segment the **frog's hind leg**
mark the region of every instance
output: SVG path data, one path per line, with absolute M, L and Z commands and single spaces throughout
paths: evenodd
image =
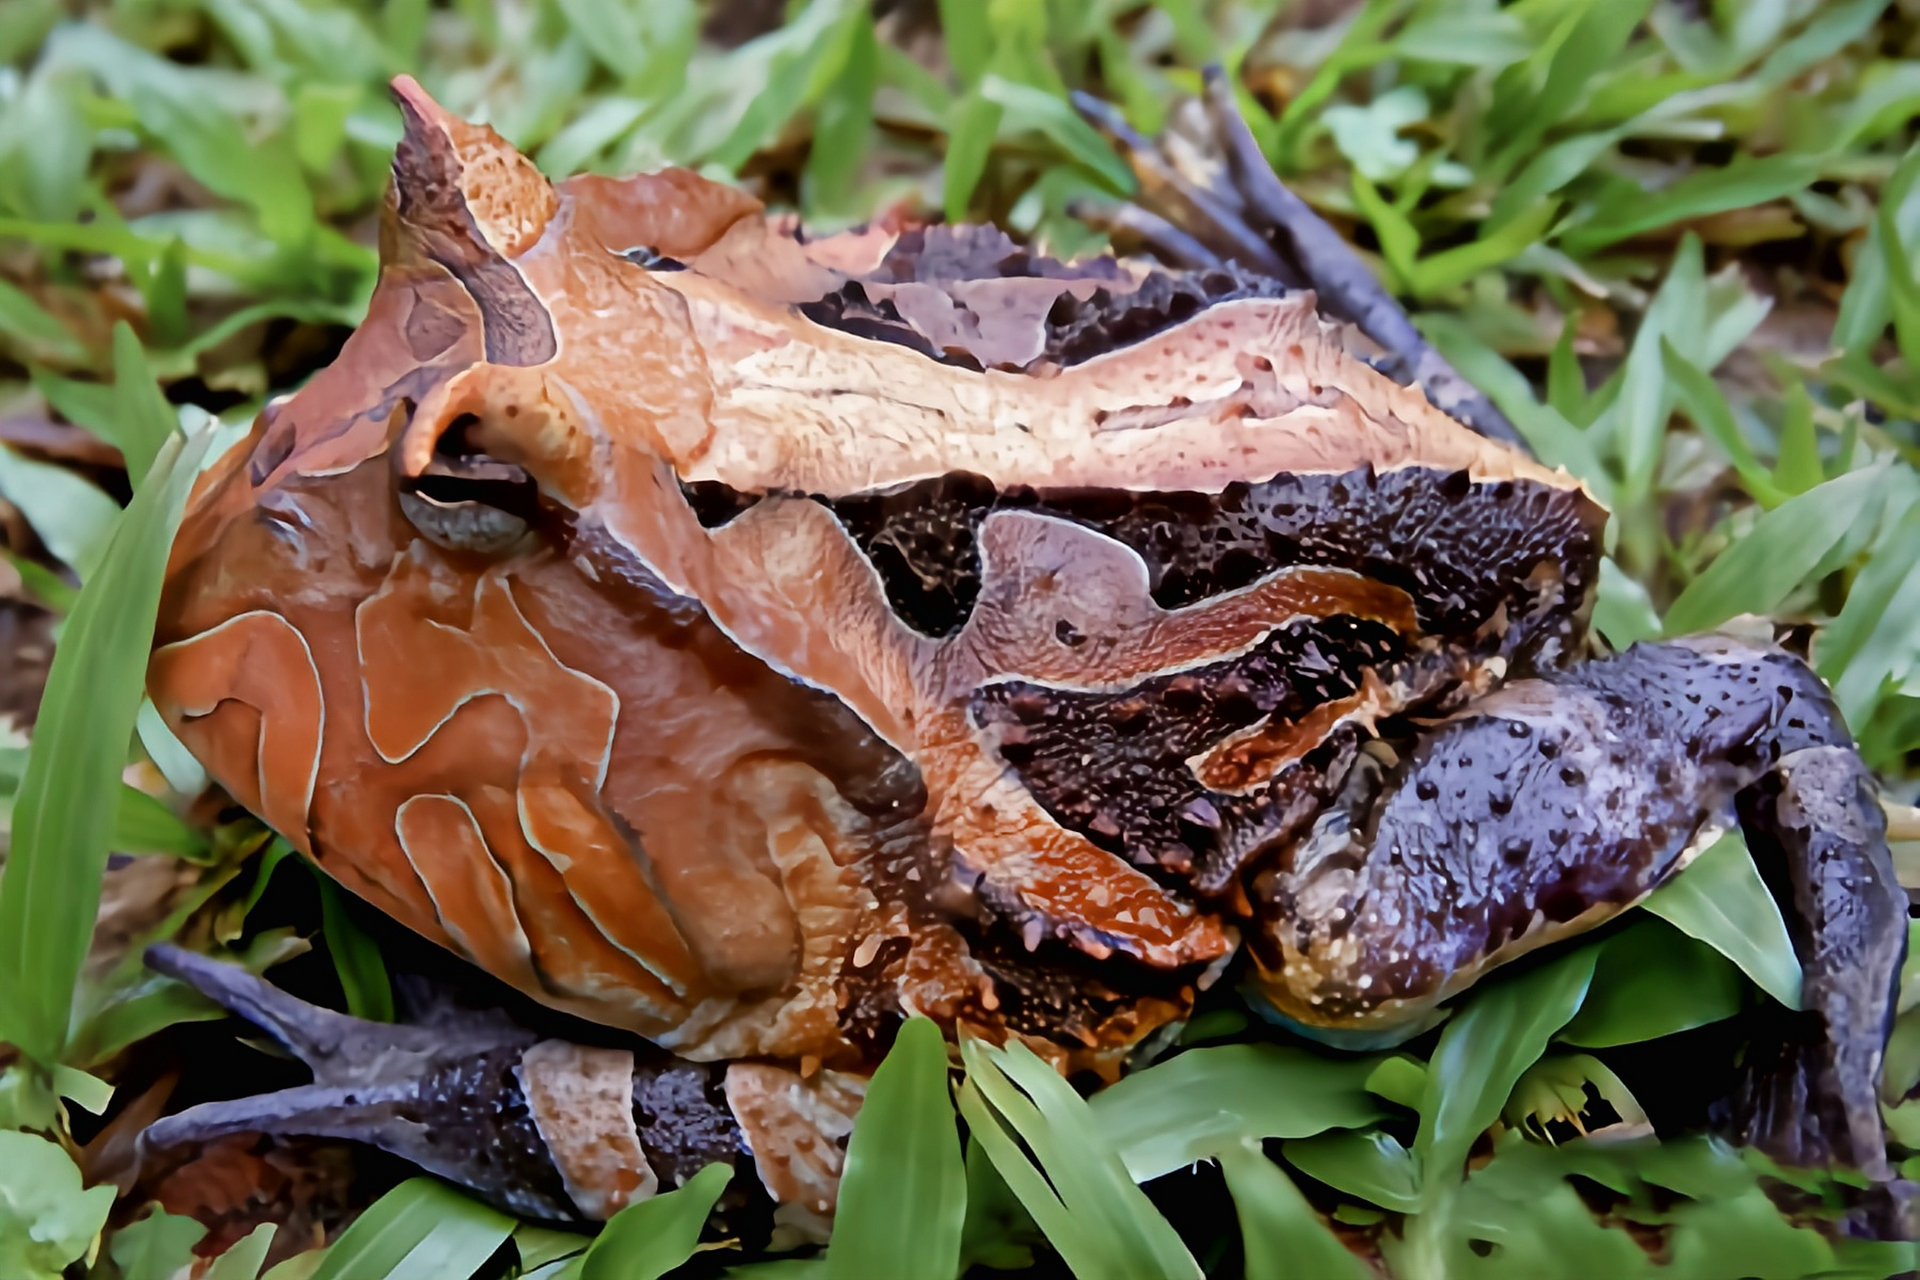
M 521 1216 L 562 1223 L 604 1219 L 626 1203 L 682 1181 L 710 1161 L 732 1163 L 742 1151 L 740 1130 L 722 1098 L 715 1070 L 693 1063 L 637 1064 L 634 1053 L 542 1039 L 505 1019 L 407 1026 L 370 1022 L 308 1004 L 242 970 L 172 946 L 157 946 L 147 952 L 151 967 L 187 983 L 265 1032 L 314 1071 L 315 1083 L 257 1096 L 198 1105 L 150 1125 L 142 1141 L 150 1148 L 170 1148 L 242 1133 L 332 1137 L 368 1143 L 440 1175 Z
M 1375 760 L 1355 771 L 1342 804 L 1320 819 L 1310 836 L 1251 885 L 1264 925 L 1255 944 L 1263 992 L 1287 1016 L 1314 1025 L 1377 1028 L 1413 1020 L 1496 965 L 1595 925 L 1640 901 L 1726 826 L 1739 820 L 1764 868 L 1771 866 L 1804 971 L 1803 1014 L 1782 1017 L 1779 1043 L 1755 1045 L 1729 1112 L 1734 1135 L 1788 1164 L 1850 1166 L 1881 1182 L 1890 1177 L 1876 1093 L 1905 942 L 1905 897 L 1896 880 L 1871 782 L 1820 679 L 1792 655 L 1715 636 L 1652 646 L 1502 687 L 1426 733 L 1392 765 Z
M 1772 770 L 1738 797 L 1741 822 L 1751 850 L 1789 909 L 1785 914 L 1803 970 L 1803 1013 L 1781 1015 L 1776 1035 L 1754 1046 L 1730 1109 L 1735 1136 L 1792 1165 L 1821 1165 L 1837 1162 L 1882 1178 L 1887 1176 L 1884 1134 L 1876 1099 L 1908 913 L 1886 851 L 1885 822 L 1871 777 L 1851 747 L 1835 744 L 1804 747 L 1782 757 Z
M 1528 452 L 1527 444 L 1504 414 L 1423 339 L 1405 312 L 1342 237 L 1276 176 L 1240 113 L 1224 71 L 1216 65 L 1205 70 L 1205 95 L 1184 117 L 1176 110 L 1171 128 L 1158 140 L 1148 140 L 1130 128 L 1114 108 L 1086 94 L 1075 94 L 1076 106 L 1116 141 L 1133 167 L 1141 188 L 1137 202 L 1110 209 L 1075 208 L 1078 215 L 1180 267 L 1205 268 L 1231 262 L 1294 286 L 1312 287 L 1324 311 L 1357 327 L 1383 351 L 1377 367 L 1403 385 L 1421 385 L 1434 405 L 1480 434 Z

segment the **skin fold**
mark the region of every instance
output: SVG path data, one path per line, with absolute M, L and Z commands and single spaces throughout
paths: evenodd
M 1807 971 L 1807 1009 L 1736 1098 L 1739 1136 L 1785 1159 L 1889 1174 L 1874 1094 L 1905 930 L 1873 788 L 1821 683 L 1789 655 L 1710 636 L 1597 657 L 1587 630 L 1606 514 L 1574 479 L 1470 428 L 1348 351 L 1346 334 L 1257 260 L 1051 262 L 986 227 L 876 227 L 812 239 L 736 190 L 682 172 L 551 184 L 490 130 L 451 118 L 405 78 L 395 84 L 406 122 L 382 230 L 382 275 L 367 317 L 334 364 L 269 409 L 197 488 L 171 562 L 148 685 L 167 721 L 228 791 L 370 904 L 548 1005 L 645 1038 L 679 1065 L 509 1035 L 478 1049 L 485 1071 L 393 1050 L 378 1105 L 344 1095 L 367 1082 L 317 1061 L 290 1005 L 263 1021 L 317 1068 L 311 1092 L 190 1110 L 148 1135 L 164 1145 L 246 1128 L 365 1137 L 535 1217 L 598 1218 L 691 1174 L 684 1151 L 740 1153 L 779 1200 L 823 1220 L 865 1074 L 910 1013 L 1107 1075 L 1244 950 L 1255 988 L 1291 1020 L 1363 1031 L 1413 1024 L 1490 969 L 1630 908 L 1733 822 L 1775 863 Z M 513 1161 L 482 1168 L 393 1109 L 449 1114 L 511 1096 Z M 266 1002 L 175 953 L 159 960 L 257 1022 Z M 1265 170 L 1232 188 L 1257 237 Z M 1215 115 L 1229 159 L 1244 126 Z

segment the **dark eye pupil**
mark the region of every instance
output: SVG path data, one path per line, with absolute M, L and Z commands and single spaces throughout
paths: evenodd
M 439 546 L 494 555 L 513 546 L 533 523 L 538 511 L 538 485 L 522 467 L 481 454 L 436 453 L 424 474 L 402 481 L 399 496 L 402 511 L 421 534 Z

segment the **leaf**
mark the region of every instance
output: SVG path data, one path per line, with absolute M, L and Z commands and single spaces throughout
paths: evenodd
M 121 508 L 111 497 L 69 468 L 29 459 L 0 446 L 0 495 L 17 507 L 51 553 L 85 579 L 101 559 L 121 517 Z
M 960 222 L 966 219 L 973 193 L 984 173 L 1003 111 L 999 104 L 976 90 L 956 101 L 947 126 L 943 175 L 942 208 L 947 221 Z
M 1078 1276 L 1117 1280 L 1199 1280 L 1200 1270 L 1172 1228 L 1137 1187 L 1088 1106 L 1055 1072 L 1018 1042 L 999 1050 L 969 1037 L 961 1042 L 968 1075 L 959 1097 L 970 1130 L 1061 1257 Z M 1007 1131 L 1010 1126 L 1034 1157 L 1031 1161 Z
M 1490 137 L 1506 139 L 1487 163 L 1484 175 L 1497 178 L 1511 172 L 1519 160 L 1532 153 L 1545 133 L 1566 118 L 1588 91 L 1591 80 L 1619 54 L 1651 7 L 1651 0 L 1584 0 L 1560 7 L 1564 15 L 1547 40 L 1542 40 L 1524 61 L 1504 69 L 1496 83 L 1494 98 L 1480 124 Z
M 1888 472 L 1878 467 L 1849 472 L 1792 498 L 1766 514 L 1693 580 L 1669 608 L 1665 622 L 1668 635 L 1680 635 L 1710 629 L 1742 613 L 1766 613 L 1780 604 L 1864 518 L 1878 519 Z
M 556 1260 L 572 1257 L 583 1252 L 592 1243 L 592 1237 L 580 1233 L 523 1223 L 513 1232 L 513 1240 L 521 1268 L 526 1271 L 532 1271 Z
M 874 1276 L 899 1277 L 903 1280 L 951 1280 L 957 1273 L 966 1206 L 966 1174 L 947 1083 L 947 1048 L 938 1025 L 916 1016 L 904 1022 L 892 1048 L 872 1078 L 848 1144 L 826 1269 L 827 1280 L 860 1280 Z
M 65 1266 L 91 1254 L 117 1193 L 110 1184 L 83 1189 L 80 1172 L 60 1145 L 36 1135 L 13 1130 L 0 1130 L 0 1274 L 11 1280 L 57 1280 Z
M 1642 905 L 1690 936 L 1708 944 L 1739 966 L 1760 987 L 1789 1009 L 1799 1009 L 1802 976 L 1799 962 L 1777 903 L 1764 884 L 1739 831 L 1730 831 L 1696 856 L 1686 869 L 1651 894 Z
M 164 854 L 196 861 L 204 859 L 209 851 L 209 843 L 203 834 L 188 825 L 160 800 L 122 782 L 118 790 L 118 802 L 110 843 L 112 851 L 133 854 Z
M 114 1086 L 82 1070 L 66 1064 L 58 1064 L 52 1070 L 53 1084 L 60 1096 L 74 1102 L 91 1114 L 98 1116 L 104 1114 L 114 1094 Z
M 770 62 L 760 89 L 724 140 L 709 154 L 710 162 L 735 172 L 774 132 L 843 73 L 851 46 L 855 26 L 866 10 L 846 0 L 808 0 L 797 20 L 753 42 L 767 51 Z
M 1711 376 L 1683 356 L 1666 334 L 1661 337 L 1663 369 L 1680 410 L 1725 452 L 1749 493 L 1764 507 L 1774 509 L 1792 495 L 1777 486 L 1772 475 L 1760 464 L 1739 427 L 1724 396 Z
M 122 1280 L 171 1280 L 194 1260 L 193 1248 L 207 1233 L 206 1228 L 192 1218 L 167 1213 L 156 1207 L 150 1213 L 114 1232 L 108 1253 L 120 1271 Z
M 514 1226 L 513 1220 L 431 1178 L 414 1176 L 385 1194 L 357 1218 L 329 1248 L 312 1280 L 466 1280 L 507 1240 Z
M 1622 1123 L 1646 1125 L 1647 1116 L 1620 1078 L 1596 1058 L 1585 1054 L 1556 1054 L 1539 1060 L 1522 1075 L 1501 1114 L 1506 1125 L 1546 1138 L 1549 1124 L 1570 1125 L 1583 1135 L 1588 1131 L 1583 1121 L 1590 1107 L 1587 1090 L 1613 1108 Z
M 1779 490 L 1790 495 L 1803 493 L 1824 481 L 1826 476 L 1820 455 L 1812 401 L 1803 382 L 1795 380 L 1787 390 L 1780 433 L 1780 442 L 1773 478 Z
M 1659 1038 L 1728 1018 L 1741 1010 L 1745 988 L 1739 969 L 1713 949 L 1658 918 L 1644 919 L 1603 942 L 1592 981 L 1578 1014 L 1561 1031 L 1556 1039 L 1581 1047 L 1604 1048 Z
M 1854 579 L 1841 612 L 1817 637 L 1815 652 L 1817 671 L 1832 684 L 1835 698 L 1848 724 L 1865 725 L 1884 695 L 1911 675 L 1920 659 L 1913 637 L 1920 634 L 1920 505 L 1910 509 Z
M 1400 137 L 1400 130 L 1427 119 L 1431 110 L 1425 93 L 1416 85 L 1402 85 L 1378 96 L 1366 106 L 1339 104 L 1326 108 L 1321 117 L 1342 154 L 1351 161 L 1356 170 L 1374 183 L 1387 182 L 1405 172 L 1421 155 L 1418 144 Z
M 97 799 L 116 790 L 128 752 L 141 695 L 166 557 L 208 437 L 203 434 L 190 441 L 170 439 L 156 459 L 150 477 L 117 524 L 111 543 L 68 618 L 50 670 L 31 753 L 14 810 L 10 853 L 0 881 L 0 1035 L 43 1064 L 57 1061 L 66 1037 L 73 990 L 89 944 L 115 812 Z
M 1387 283 L 1393 292 L 1408 291 L 1421 241 L 1418 231 L 1406 214 L 1386 200 L 1362 172 L 1356 170 L 1351 177 L 1354 203 L 1373 229 L 1380 246 L 1381 255 L 1390 275 Z
M 1043 1243 L 1045 1238 L 997 1169 L 978 1140 L 969 1140 L 965 1160 L 966 1182 L 966 1214 L 962 1237 L 960 1274 L 964 1276 L 977 1266 L 1002 1271 L 1020 1270 L 1033 1265 L 1033 1248 Z
M 1866 240 L 1854 258 L 1848 285 L 1842 297 L 1831 344 L 1841 351 L 1866 355 L 1881 338 L 1894 313 L 1891 300 L 1893 260 L 1920 252 L 1920 190 L 1907 175 L 1920 172 L 1920 144 L 1910 149 L 1889 181 L 1877 215 L 1868 224 Z M 1881 240 L 1888 235 L 1902 248 L 1889 256 Z M 1888 197 L 1904 190 L 1904 198 L 1895 200 Z
M 0 334 L 12 339 L 27 356 L 43 358 L 67 365 L 85 364 L 89 354 L 67 326 L 45 311 L 29 294 L 0 279 Z
M 262 1223 L 215 1258 L 202 1276 L 200 1280 L 259 1280 L 261 1270 L 277 1230 L 274 1223 Z
M 1257 1141 L 1232 1144 L 1220 1154 L 1221 1167 L 1234 1204 L 1241 1232 L 1246 1280 L 1367 1280 L 1373 1272 L 1357 1257 L 1345 1248 L 1283 1170 L 1263 1154 Z
M 1634 196 L 1603 205 L 1590 219 L 1561 237 L 1561 247 L 1575 256 L 1586 256 L 1619 241 L 1683 221 L 1736 209 L 1760 205 L 1787 195 L 1814 182 L 1821 175 L 1822 161 L 1815 157 L 1784 153 L 1767 156 L 1743 157 L 1719 168 L 1700 169 L 1659 192 L 1636 191 Z
M 55 221 L 77 220 L 94 147 L 94 134 L 78 101 L 85 90 L 85 77 L 76 69 L 43 59 L 0 117 L 0 201 L 25 217 Z
M 873 102 L 878 75 L 879 55 L 871 16 L 863 11 L 855 16 L 845 68 L 836 78 L 820 102 L 804 176 L 808 201 L 817 208 L 839 210 L 848 206 L 874 133 Z
M 1475 276 L 1510 261 L 1531 245 L 1543 238 L 1558 215 L 1558 206 L 1552 201 L 1541 201 L 1502 227 L 1466 244 L 1434 253 L 1420 260 L 1413 269 L 1410 283 L 1418 296 L 1431 297 L 1449 292 L 1465 284 Z
M 1400 1212 L 1415 1212 L 1421 1207 L 1420 1176 L 1414 1156 L 1396 1139 L 1380 1130 L 1330 1132 L 1319 1136 L 1286 1143 L 1283 1149 L 1287 1159 L 1308 1176 L 1364 1201 Z
M 980 0 L 939 0 L 939 18 L 948 59 L 963 85 L 973 85 L 986 72 L 992 48 L 992 37 L 987 22 L 988 5 Z
M 731 1178 L 731 1167 L 717 1163 L 708 1165 L 680 1188 L 630 1205 L 616 1213 L 583 1256 L 578 1280 L 656 1280 L 683 1264 L 693 1254 L 705 1222 Z
M 1369 1092 L 1412 1110 L 1417 1109 L 1425 1088 L 1426 1070 L 1423 1063 L 1407 1055 L 1392 1055 L 1381 1060 L 1367 1076 L 1366 1087 Z
M 1358 1128 L 1372 1123 L 1384 1113 L 1366 1087 L 1372 1062 L 1326 1059 L 1293 1047 L 1242 1044 L 1193 1049 L 1131 1075 L 1092 1096 L 1088 1104 L 1105 1142 L 1112 1144 L 1135 1181 L 1146 1181 L 1219 1154 L 1244 1139 L 1301 1138 L 1332 1128 Z
M 1661 622 L 1645 587 L 1623 571 L 1612 557 L 1603 557 L 1592 617 L 1592 625 L 1616 651 L 1622 651 L 1640 641 L 1657 637 L 1661 631 Z
M 1575 1015 L 1586 995 L 1599 952 L 1591 945 L 1517 975 L 1484 986 L 1446 1026 L 1430 1062 L 1413 1153 L 1420 1163 L 1426 1195 L 1457 1180 L 1471 1144 L 1498 1116 L 1519 1076 L 1539 1058 L 1553 1035 Z
M 1044 135 L 1072 160 L 1096 176 L 1114 193 L 1129 193 L 1135 185 L 1132 172 L 1099 135 L 1064 99 L 1032 85 L 1019 83 L 994 73 L 982 79 L 979 89 L 981 96 L 1003 108 L 1001 132 L 1035 131 Z
M 326 873 L 309 863 L 308 867 L 319 887 L 323 921 L 323 933 L 351 1015 L 371 1021 L 391 1023 L 395 1016 L 391 986 L 379 947 L 351 918 L 344 891 Z
M 1484 392 L 1515 425 L 1543 463 L 1563 467 L 1584 482 L 1602 503 L 1613 502 L 1612 483 L 1599 460 L 1588 434 L 1552 408 L 1539 402 L 1527 381 L 1513 366 L 1467 328 L 1457 316 L 1425 311 L 1416 318 L 1423 334 L 1464 377 Z

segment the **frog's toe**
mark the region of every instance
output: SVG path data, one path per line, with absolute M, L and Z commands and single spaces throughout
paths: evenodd
M 239 969 L 174 947 L 155 947 L 147 956 L 152 967 L 188 983 L 263 1030 L 314 1070 L 315 1083 L 267 1094 L 199 1105 L 150 1125 L 142 1141 L 156 1149 L 205 1142 L 236 1132 L 331 1137 L 368 1143 L 437 1174 L 518 1215 L 549 1221 L 579 1222 L 606 1218 L 625 1204 L 682 1181 L 710 1161 L 733 1163 L 742 1150 L 738 1128 L 709 1069 L 690 1063 L 637 1067 L 633 1053 L 542 1039 L 503 1020 L 468 1029 L 442 1024 L 431 1027 L 376 1024 L 308 1004 Z

